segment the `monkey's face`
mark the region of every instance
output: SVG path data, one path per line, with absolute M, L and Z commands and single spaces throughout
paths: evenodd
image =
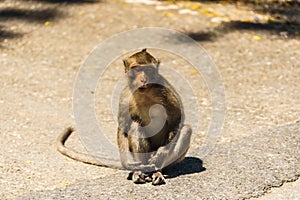
M 158 75 L 157 69 L 158 68 L 152 65 L 145 65 L 143 66 L 137 66 L 131 67 L 127 74 L 130 88 L 135 89 L 143 90 L 147 88 L 152 84 L 150 83 L 155 83 L 155 81 Z

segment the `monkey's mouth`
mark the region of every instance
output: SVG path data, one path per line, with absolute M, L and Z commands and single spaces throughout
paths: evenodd
M 150 86 L 147 84 L 143 84 L 145 85 L 141 85 L 138 89 L 141 91 L 142 91 L 148 88 Z

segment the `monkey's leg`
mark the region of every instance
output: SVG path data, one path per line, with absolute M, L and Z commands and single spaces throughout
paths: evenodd
M 152 184 L 154 185 L 158 185 L 165 184 L 165 179 L 162 173 L 161 172 L 162 169 L 177 163 L 184 159 L 185 156 L 188 150 L 190 145 L 190 141 L 192 130 L 190 127 L 186 125 L 182 127 L 180 131 L 175 135 L 171 131 L 169 140 L 170 140 L 169 144 L 159 148 L 154 156 L 152 156 L 149 160 L 149 164 L 154 164 L 157 170 L 156 172 L 152 174 Z
M 160 170 L 169 166 L 177 163 L 183 160 L 188 150 L 190 145 L 190 141 L 192 130 L 188 125 L 184 125 L 178 133 L 174 136 L 171 136 L 175 134 L 171 133 L 170 132 L 169 144 L 166 145 L 159 148 L 155 154 L 149 160 L 149 164 L 153 164 L 157 167 L 156 168 Z

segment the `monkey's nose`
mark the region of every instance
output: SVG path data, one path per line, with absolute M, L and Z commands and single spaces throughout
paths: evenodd
M 141 82 L 145 84 L 146 82 L 147 84 L 147 80 L 148 79 L 145 78 L 141 79 Z

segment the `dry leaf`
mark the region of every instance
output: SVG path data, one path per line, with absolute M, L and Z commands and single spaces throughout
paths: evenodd
M 194 69 L 191 71 L 191 74 L 198 74 L 198 70 Z
M 50 26 L 52 23 L 53 22 L 47 21 L 43 24 L 46 26 Z
M 174 17 L 174 14 L 172 13 L 166 13 L 166 16 L 169 17 Z
M 259 41 L 260 39 L 261 41 L 261 37 L 256 35 L 254 37 L 253 35 L 253 40 Z
M 191 11 L 192 10 L 196 10 L 200 8 L 200 5 L 198 4 L 194 4 L 190 6 Z
M 65 188 L 70 185 L 67 183 L 62 183 L 61 186 L 63 188 Z
M 32 162 L 28 160 L 29 161 L 24 162 L 27 164 L 32 164 Z

